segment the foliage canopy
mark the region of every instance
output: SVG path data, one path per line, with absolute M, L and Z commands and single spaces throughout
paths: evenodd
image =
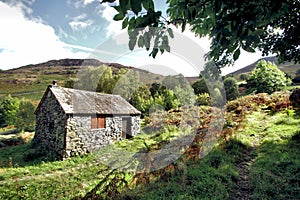
M 274 63 L 268 61 L 262 60 L 257 64 L 255 68 L 250 75 L 249 79 L 247 81 L 247 88 L 251 91 L 256 91 L 256 93 L 261 93 L 265 92 L 270 94 L 290 84 L 291 80 L 285 76 L 285 73 L 280 70 Z
M 300 32 L 300 0 L 263 0 L 237 1 L 215 0 L 210 1 L 206 0 L 167 0 L 168 7 L 167 12 L 167 17 L 162 15 L 162 11 L 155 9 L 154 0 L 120 0 L 118 5 L 115 0 L 102 0 L 101 3 L 108 2 L 119 12 L 113 18 L 117 21 L 122 21 L 122 29 L 127 28 L 129 33 L 129 48 L 132 50 L 136 46 L 145 48 L 151 51 L 150 55 L 155 57 L 158 52 L 170 51 L 169 38 L 174 36 L 170 25 L 180 26 L 184 32 L 188 23 L 192 32 L 201 37 L 208 36 L 212 39 L 211 48 L 209 55 L 219 66 L 223 66 L 234 63 L 239 57 L 242 49 L 248 52 L 254 52 L 257 50 L 261 50 L 264 56 L 270 53 L 276 53 L 282 61 L 300 62 L 300 37 L 298 33 Z M 152 40 L 155 46 L 150 46 Z
M 238 86 L 237 80 L 233 77 L 228 77 L 224 80 L 224 84 L 226 95 L 226 97 L 228 101 L 236 99 L 239 95 Z

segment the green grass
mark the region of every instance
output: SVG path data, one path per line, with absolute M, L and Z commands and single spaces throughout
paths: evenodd
M 148 185 L 144 185 L 122 194 L 121 199 L 129 198 L 134 199 L 232 199 L 235 195 L 237 187 L 237 181 L 239 176 L 237 168 L 238 163 L 243 160 L 245 152 L 251 148 L 256 147 L 252 154 L 257 155 L 250 168 L 249 176 L 250 184 L 253 190 L 250 195 L 251 199 L 300 199 L 300 133 L 299 129 L 300 119 L 292 110 L 288 110 L 273 114 L 270 112 L 255 112 L 246 118 L 243 128 L 237 131 L 231 140 L 224 142 L 217 146 L 204 158 L 198 162 L 194 161 L 186 163 L 182 163 L 184 169 L 172 175 L 171 177 L 156 181 Z
M 100 171 L 106 168 L 96 161 L 95 157 L 91 154 L 82 158 L 78 157 L 62 162 L 61 161 L 44 163 L 23 167 L 18 167 L 13 164 L 12 167 L 0 168 L 0 199 L 18 199 L 22 198 L 29 199 L 69 199 L 76 196 L 84 194 L 96 186 L 99 181 L 105 174 L 99 174 Z M 13 159 L 11 163 L 15 163 Z
M 252 166 L 250 172 L 250 178 L 253 189 L 252 199 L 300 199 L 300 126 L 299 128 L 300 121 L 298 116 L 292 115 L 282 112 L 283 113 L 278 113 L 273 116 L 270 116 L 268 128 L 264 129 L 259 134 L 264 136 L 261 140 L 261 144 L 257 150 L 258 156 Z
M 149 184 L 143 184 L 131 189 L 126 190 L 113 199 L 232 199 L 237 191 L 239 175 L 238 165 L 244 158 L 246 152 L 254 148 L 252 153 L 256 156 L 250 168 L 249 178 L 252 191 L 250 195 L 251 199 L 300 199 L 300 133 L 299 129 L 300 119 L 299 114 L 293 110 L 287 110 L 276 113 L 261 110 L 247 115 L 243 123 L 230 140 L 219 143 L 204 157 L 198 161 L 192 160 L 183 163 L 184 157 L 176 162 L 177 170 L 152 180 Z M 42 158 L 35 160 L 26 160 L 26 155 L 32 151 L 29 144 L 0 149 L 0 199 L 71 199 L 75 197 L 82 197 L 96 187 L 109 171 L 102 171 L 108 168 L 101 163 L 104 150 L 81 157 L 77 157 L 64 161 L 49 162 Z M 111 149 L 116 148 L 124 152 L 133 154 L 149 147 L 159 147 L 161 143 L 169 141 L 186 134 L 186 132 L 172 126 L 168 126 L 155 133 L 149 134 L 144 133 L 132 139 L 121 141 L 106 149 L 106 153 L 112 153 Z M 133 174 L 125 174 L 128 183 L 133 178 Z M 101 194 L 108 192 L 100 188 L 94 192 Z
M 119 198 L 122 199 L 128 198 L 135 199 L 190 199 L 192 200 L 197 199 L 230 199 L 230 195 L 235 189 L 235 183 L 238 178 L 238 173 L 235 164 L 237 157 L 231 156 L 230 152 L 225 152 L 221 146 L 217 146 L 203 159 L 200 162 L 192 161 L 186 163 L 178 162 L 179 168 L 172 176 L 165 177 L 161 180 L 153 182 L 146 186 L 143 185 L 131 191 L 124 192 Z M 244 148 L 236 146 L 240 145 L 233 142 L 230 144 L 238 148 Z
M 0 199 L 18 199 L 22 198 L 29 199 L 70 199 L 79 196 L 84 196 L 98 184 L 110 170 L 104 165 L 102 160 L 104 153 L 113 154 L 113 150 L 117 149 L 123 152 L 130 152 L 133 154 L 141 150 L 146 148 L 145 143 L 150 146 L 155 144 L 159 145 L 159 143 L 185 134 L 185 132 L 179 131 L 172 132 L 172 130 L 179 130 L 176 128 L 169 127 L 152 134 L 142 134 L 130 140 L 121 141 L 117 143 L 92 154 L 85 156 L 72 158 L 65 161 L 60 161 L 50 162 L 44 157 L 32 160 L 28 159 L 28 155 L 38 155 L 35 149 L 31 149 L 30 143 L 24 145 L 20 145 L 12 147 L 0 148 Z M 126 174 L 128 181 L 132 178 L 132 174 Z M 105 169 L 109 170 L 104 173 L 100 172 Z

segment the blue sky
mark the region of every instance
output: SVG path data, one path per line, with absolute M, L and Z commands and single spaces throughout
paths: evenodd
M 98 0 L 0 0 L 0 69 L 8 69 L 18 67 L 29 64 L 34 64 L 53 59 L 70 58 L 83 58 L 94 57 L 92 52 L 104 43 L 109 46 L 109 42 L 110 38 L 123 33 L 121 30 L 121 24 L 112 20 L 115 13 L 114 9 L 105 4 L 100 4 Z M 188 76 L 197 76 L 198 70 L 188 70 L 188 67 L 182 67 L 182 65 L 188 65 L 186 61 L 181 62 L 177 59 L 173 59 L 171 55 L 163 55 L 154 60 L 148 57 L 148 52 L 139 51 L 138 53 L 125 57 L 118 60 L 121 64 L 147 68 L 150 64 L 163 65 L 172 67 L 166 67 L 165 75 L 169 69 L 173 68 L 174 73 L 182 73 Z M 236 66 L 237 68 L 252 63 L 260 57 L 258 54 L 247 54 L 238 61 Z M 208 51 L 209 40 L 206 38 L 202 39 L 194 38 L 193 34 L 188 31 L 184 35 L 202 45 L 203 50 Z M 163 0 L 157 0 L 156 7 L 165 10 L 166 6 Z M 97 59 L 106 61 L 104 57 L 97 56 Z M 113 47 L 108 47 L 106 51 L 113 50 Z M 155 67 L 152 69 L 148 69 L 153 71 Z

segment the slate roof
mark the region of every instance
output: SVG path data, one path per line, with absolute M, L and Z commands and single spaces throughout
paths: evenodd
M 47 91 L 50 90 L 57 100 L 63 109 L 66 114 L 117 114 L 136 115 L 140 115 L 141 113 L 129 103 L 125 99 L 118 95 L 106 94 L 94 92 L 75 89 L 66 88 L 58 86 L 49 86 Z M 44 100 L 42 98 L 41 102 Z

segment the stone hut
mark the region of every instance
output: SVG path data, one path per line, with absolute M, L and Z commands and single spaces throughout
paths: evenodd
M 94 151 L 113 142 L 137 135 L 140 131 L 140 112 L 119 95 L 105 94 L 87 91 L 61 87 L 54 84 L 47 88 L 35 112 L 36 116 L 36 126 L 35 135 L 33 140 L 35 144 L 60 159 L 64 159 L 72 156 L 81 155 Z

